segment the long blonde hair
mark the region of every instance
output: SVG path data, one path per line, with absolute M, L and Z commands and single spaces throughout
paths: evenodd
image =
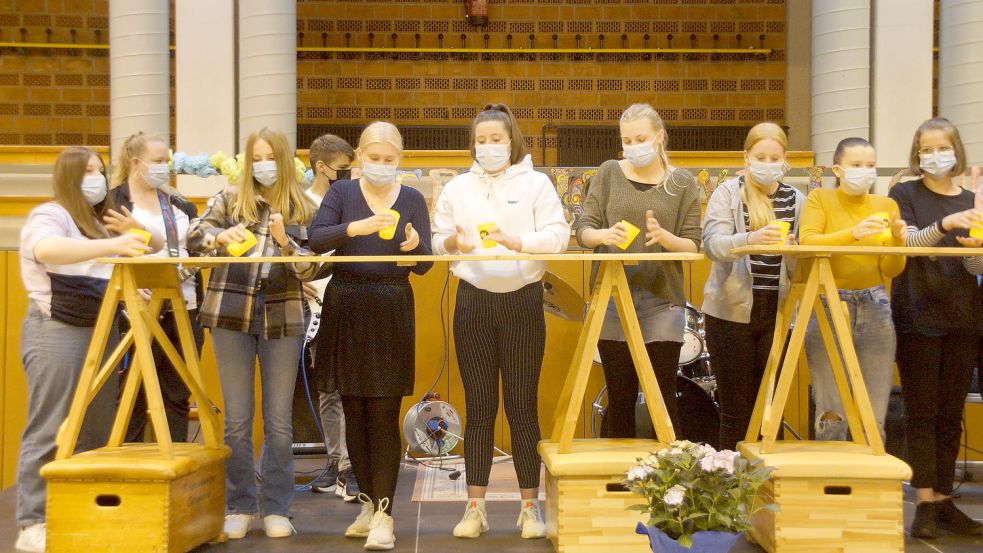
M 257 141 L 261 139 L 269 144 L 273 151 L 277 169 L 276 181 L 273 186 L 273 197 L 269 204 L 273 211 L 283 214 L 285 224 L 308 224 L 314 216 L 316 210 L 314 205 L 304 192 L 296 177 L 296 171 L 291 150 L 286 136 L 279 131 L 265 127 L 249 135 L 246 144 L 244 158 L 244 166 L 239 180 L 237 193 L 232 208 L 232 217 L 237 220 L 241 220 L 251 224 L 259 222 L 258 196 L 257 185 L 254 181 L 252 170 L 254 146 Z
M 747 205 L 751 226 L 750 231 L 757 230 L 768 225 L 775 217 L 772 201 L 760 186 L 752 182 L 753 178 L 747 169 L 745 176 L 745 184 L 741 190 L 741 199 Z M 744 145 L 744 149 L 746 154 L 758 143 L 764 140 L 773 140 L 781 146 L 783 151 L 787 151 L 787 135 L 779 125 L 769 122 L 763 122 L 752 127 L 747 136 Z
M 87 165 L 92 156 L 99 157 L 93 150 L 83 147 L 68 147 L 60 153 L 55 163 L 53 174 L 53 191 L 54 201 L 63 207 L 69 214 L 83 235 L 91 239 L 107 238 L 110 234 L 101 222 L 101 215 L 106 212 L 111 205 L 111 198 L 109 194 L 98 206 L 90 206 L 81 189 L 81 184 L 87 172 Z M 100 156 L 100 162 L 105 167 Z

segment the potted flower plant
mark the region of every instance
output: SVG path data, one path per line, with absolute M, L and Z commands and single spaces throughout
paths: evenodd
M 758 464 L 753 465 L 733 451 L 725 450 L 718 451 L 708 445 L 676 440 L 664 449 L 639 460 L 626 474 L 626 487 L 645 498 L 646 502 L 630 508 L 650 515 L 647 526 L 639 522 L 636 533 L 648 535 L 653 552 L 717 553 L 729 551 L 738 537 L 750 527 L 750 517 L 761 508 L 777 510 L 777 506 L 771 504 L 754 507 L 758 488 L 766 481 L 771 470 Z

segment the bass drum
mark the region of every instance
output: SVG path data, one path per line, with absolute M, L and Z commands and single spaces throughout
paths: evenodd
M 692 305 L 688 303 L 684 306 L 686 314 L 683 341 L 678 362 L 680 367 L 688 365 L 697 361 L 704 355 L 706 350 L 704 340 L 703 317 L 699 310 Z
M 680 428 L 675 429 L 677 438 L 710 445 L 716 449 L 719 445 L 720 415 L 716 404 L 708 391 L 698 383 L 682 375 L 677 375 L 677 403 L 679 412 Z M 636 404 L 635 419 L 636 436 L 643 438 L 654 438 L 655 434 L 643 393 L 640 392 Z M 607 404 L 607 389 L 603 386 L 593 403 L 590 423 L 592 436 L 599 439 Z

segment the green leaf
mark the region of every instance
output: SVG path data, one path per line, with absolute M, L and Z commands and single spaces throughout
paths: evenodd
M 693 542 L 691 534 L 683 534 L 677 540 L 680 545 L 688 549 L 692 548 Z

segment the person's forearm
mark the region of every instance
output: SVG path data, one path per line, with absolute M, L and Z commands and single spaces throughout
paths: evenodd
M 604 231 L 596 229 L 584 229 L 581 233 L 581 238 L 584 247 L 591 249 L 595 248 L 603 244 Z
M 34 256 L 40 263 L 56 265 L 68 265 L 87 261 L 95 258 L 112 256 L 113 252 L 109 247 L 106 239 L 98 239 L 94 240 L 59 237 L 41 239 L 34 247 Z
M 669 252 L 692 253 L 696 253 L 698 250 L 696 243 L 692 240 L 679 237 L 667 231 L 666 230 L 663 237 L 659 243 L 665 251 Z

